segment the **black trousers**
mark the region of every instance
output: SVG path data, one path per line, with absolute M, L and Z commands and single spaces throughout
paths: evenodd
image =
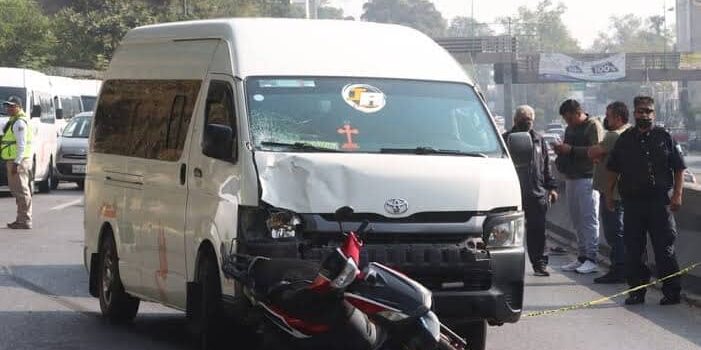
M 545 228 L 547 208 L 547 198 L 527 197 L 524 202 L 526 237 L 526 243 L 530 261 L 533 266 L 541 264 L 547 264 L 548 260 L 544 253 L 546 240 L 545 232 Z
M 624 240 L 626 252 L 626 276 L 629 286 L 634 287 L 650 282 L 651 273 L 646 263 L 646 255 L 647 238 L 649 234 L 654 253 L 657 270 L 660 278 L 680 271 L 674 250 L 674 242 L 677 235 L 675 219 L 668 205 L 662 200 L 633 200 L 625 199 L 624 204 Z M 679 276 L 663 281 L 662 291 L 665 295 L 674 297 L 679 295 L 681 289 Z M 645 294 L 644 289 L 638 293 Z

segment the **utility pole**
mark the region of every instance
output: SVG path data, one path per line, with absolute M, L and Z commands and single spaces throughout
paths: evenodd
M 475 27 L 474 6 L 474 0 L 471 0 L 471 20 L 472 20 L 471 25 L 472 29 L 471 27 L 472 38 L 476 36 Z
M 183 0 L 182 5 L 183 3 L 183 13 L 184 17 L 187 17 L 188 15 L 188 4 L 187 0 Z

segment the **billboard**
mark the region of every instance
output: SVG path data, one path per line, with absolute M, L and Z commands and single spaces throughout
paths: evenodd
M 599 82 L 615 81 L 625 78 L 625 54 L 616 54 L 601 59 L 589 60 L 584 60 L 558 53 L 540 54 L 538 74 L 539 79 L 551 81 L 572 82 L 584 81 Z

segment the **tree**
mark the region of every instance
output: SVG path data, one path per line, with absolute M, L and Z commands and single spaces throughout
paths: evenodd
M 35 1 L 31 0 L 0 0 L 0 54 L 0 66 L 19 67 L 35 69 L 40 69 L 48 65 L 52 58 L 52 51 L 54 44 L 54 38 L 50 28 L 50 21 L 43 13 Z
M 663 16 L 652 16 L 644 20 L 632 14 L 618 16 L 612 16 L 610 19 L 611 24 L 608 32 L 600 32 L 591 49 L 596 52 L 655 52 L 672 51 L 673 47 L 673 34 L 670 28 L 665 28 Z
M 574 39 L 561 18 L 567 8 L 564 4 L 560 3 L 553 5 L 552 0 L 541 0 L 533 10 L 523 5 L 519 8 L 515 17 L 500 18 L 500 21 L 505 28 L 505 33 L 518 37 L 519 43 L 519 51 L 526 52 L 579 52 L 580 48 L 576 40 Z
M 451 21 L 446 33 L 450 37 L 463 37 L 486 36 L 490 36 L 494 35 L 494 32 L 487 24 L 481 23 L 470 17 L 454 17 Z
M 53 22 L 59 49 L 56 53 L 56 64 L 61 65 L 99 69 L 105 69 L 119 43 L 128 30 L 138 26 L 155 23 L 157 18 L 154 12 L 143 2 L 123 0 L 81 0 L 73 2 L 75 7 L 63 9 L 56 14 Z
M 673 32 L 665 27 L 664 18 L 660 16 L 654 16 L 643 19 L 632 14 L 618 16 L 612 16 L 609 31 L 600 33 L 594 43 L 591 50 L 595 52 L 656 52 L 673 51 Z M 667 96 L 664 92 L 674 92 L 673 83 L 667 82 L 654 83 L 644 82 L 621 82 L 621 83 L 602 84 L 597 94 L 597 99 L 604 104 L 613 101 L 623 101 L 630 104 L 635 96 L 641 94 L 654 95 L 655 91 L 662 92 L 661 97 L 666 100 Z M 667 108 L 659 107 L 658 118 L 663 119 L 667 117 Z
M 434 4 L 427 0 L 372 0 L 363 5 L 363 13 L 360 18 L 365 21 L 405 25 L 416 29 L 432 37 L 440 37 L 444 35 L 446 28 L 446 22 L 439 11 L 435 8 Z
M 518 51 L 535 53 L 540 52 L 562 52 L 575 53 L 580 51 L 580 47 L 563 22 L 562 17 L 567 8 L 561 3 L 554 5 L 551 0 L 542 0 L 533 9 L 523 6 L 518 8 L 516 16 L 503 18 L 499 20 L 505 28 L 505 33 L 518 37 Z M 538 123 L 551 121 L 559 119 L 559 104 L 569 96 L 570 89 L 568 84 L 526 84 L 522 85 L 515 85 L 513 90 L 515 105 L 528 103 L 535 109 L 538 119 Z M 507 111 L 507 115 L 513 112 Z

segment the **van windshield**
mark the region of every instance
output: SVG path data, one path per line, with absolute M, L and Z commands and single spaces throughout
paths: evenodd
M 376 153 L 457 154 L 501 157 L 504 152 L 495 129 L 488 114 L 473 88 L 469 85 L 457 83 L 385 79 L 296 77 L 258 77 L 246 79 L 246 89 L 251 135 L 256 149 L 285 152 L 303 152 L 326 151 Z
M 0 115 L 7 115 L 6 109 L 2 102 L 6 101 L 12 96 L 16 96 L 21 98 L 24 104 L 26 104 L 25 98 L 26 94 L 26 89 L 24 88 L 8 87 L 0 86 Z

